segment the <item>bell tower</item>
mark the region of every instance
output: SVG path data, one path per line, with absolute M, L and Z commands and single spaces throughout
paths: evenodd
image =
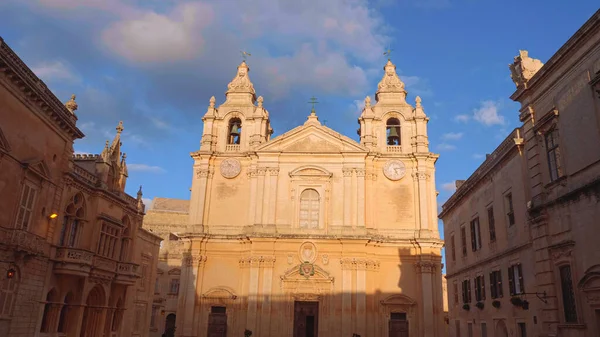
M 360 138 L 360 143 L 375 152 L 387 153 L 406 154 L 420 152 L 424 153 L 429 151 L 426 125 L 428 120 L 421 105 L 421 98 L 417 96 L 415 108 L 406 102 L 406 92 L 404 84 L 396 73 L 396 67 L 389 58 L 384 68 L 385 72 L 378 86 L 375 96 L 376 104 L 371 106 L 371 99 L 368 95 L 365 99 L 363 111 L 358 119 L 360 127 L 358 131 Z
M 208 109 L 203 118 L 204 127 L 200 151 L 236 153 L 246 152 L 268 140 L 273 131 L 270 125 L 269 113 L 263 106 L 263 96 L 257 97 L 252 83 L 249 77 L 249 67 L 244 60 L 237 68 L 237 74 L 228 85 L 225 102 L 217 108 L 215 96 L 211 97 Z

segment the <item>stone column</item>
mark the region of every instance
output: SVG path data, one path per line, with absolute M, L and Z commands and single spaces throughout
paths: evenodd
M 181 275 L 180 293 L 183 292 L 179 297 L 178 307 L 176 319 L 176 327 L 177 325 L 176 335 L 182 337 L 193 337 L 194 309 L 196 305 L 197 274 L 199 261 L 189 254 L 183 257 Z
M 417 273 L 421 280 L 421 302 L 422 302 L 420 307 L 422 311 L 421 314 L 422 319 L 421 326 L 423 334 L 422 337 L 431 337 L 435 336 L 435 327 L 439 324 L 433 319 L 435 318 L 433 304 L 434 304 L 433 291 L 433 282 L 432 278 L 435 271 L 435 263 L 427 261 L 418 261 L 415 265 Z
M 193 267 L 196 272 L 195 286 L 195 290 L 194 295 L 196 298 L 193 309 L 193 323 L 192 336 L 198 336 L 198 328 L 203 329 L 203 331 L 206 331 L 207 326 L 201 326 L 199 322 L 203 322 L 201 303 L 199 296 L 201 296 L 204 271 L 206 264 L 207 256 L 198 256 L 194 258 L 194 265 Z
M 247 175 L 250 182 L 249 207 L 248 220 L 250 224 L 255 224 L 255 216 L 257 204 L 257 197 L 256 199 L 257 191 L 257 170 L 253 168 L 249 168 L 247 171 Z
M 262 259 L 263 275 L 262 294 L 261 298 L 262 302 L 261 317 L 261 327 L 259 332 L 261 336 L 271 336 L 271 320 L 273 316 L 271 314 L 272 279 L 273 279 L 273 269 L 275 261 L 275 256 L 263 256 Z
M 204 223 L 204 214 L 206 198 L 206 190 L 209 173 L 209 170 L 204 168 L 196 167 L 195 170 L 195 179 L 192 186 L 192 193 L 191 200 L 193 203 L 190 208 L 190 217 L 192 226 L 202 226 Z
M 262 224 L 263 204 L 264 204 L 265 180 L 266 168 L 258 168 L 257 171 L 257 187 L 256 200 L 257 200 L 255 216 L 254 224 Z
M 343 212 L 343 226 L 347 227 L 352 225 L 351 214 L 351 196 L 352 192 L 351 187 L 352 169 L 347 168 L 342 169 L 343 175 L 344 192 L 343 197 L 343 203 L 344 207 Z
M 355 310 L 356 314 L 356 333 L 364 337 L 366 333 L 366 268 L 366 263 L 365 259 L 357 259 L 356 268 L 356 306 Z
M 357 224 L 357 194 L 358 196 L 357 190 L 358 186 L 357 181 L 357 177 L 355 173 L 356 169 L 352 169 L 351 182 L 351 193 L 350 197 L 351 211 L 351 225 L 353 230 L 356 228 Z
M 413 174 L 413 175 L 418 187 L 418 194 L 419 216 L 420 220 L 418 229 L 420 232 L 429 230 L 429 217 L 428 204 L 427 181 L 429 174 L 422 172 L 417 172 Z
M 352 274 L 353 258 L 343 258 L 340 260 L 342 271 L 342 315 L 341 324 L 342 336 L 350 336 L 354 332 L 351 329 L 353 324 L 352 323 Z
M 268 168 L 269 178 L 269 197 L 267 209 L 267 216 L 265 219 L 264 223 L 270 225 L 275 225 L 276 209 L 276 204 L 277 186 L 278 180 L 279 168 Z
M 247 328 L 254 332 L 256 330 L 257 324 L 258 291 L 259 289 L 259 270 L 261 257 L 253 256 L 250 259 L 250 274 L 248 296 L 247 325 L 246 323 Z
M 356 223 L 357 227 L 361 228 L 365 228 L 365 205 L 366 207 L 365 200 L 365 169 L 356 169 L 357 189 L 357 204 L 356 206 L 357 210 L 356 215 L 357 213 L 357 218 Z

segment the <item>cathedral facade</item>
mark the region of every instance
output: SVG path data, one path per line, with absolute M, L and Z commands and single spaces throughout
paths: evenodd
M 203 118 L 204 128 L 199 150 L 191 154 L 194 161 L 191 200 L 161 200 L 145 217 L 143 225 L 166 239 L 159 258 L 159 273 L 171 280 L 157 279 L 157 303 L 171 299 L 171 308 L 162 306 L 163 322 L 157 329 L 156 336 L 248 336 L 287 336 L 300 337 L 333 336 L 440 336 L 444 334 L 441 258 L 442 241 L 439 236 L 436 213 L 435 165 L 438 155 L 429 152 L 426 116 L 418 96 L 414 106 L 406 102 L 407 93 L 393 63 L 388 60 L 372 104 L 368 96 L 359 120 L 360 143 L 323 125 L 313 107 L 304 124 L 273 138 L 269 113 L 264 106 L 263 97 L 257 97 L 245 61 L 238 66 L 236 75 L 228 86 L 224 103 L 217 105 L 213 96 Z M 159 296 L 165 284 L 169 294 Z

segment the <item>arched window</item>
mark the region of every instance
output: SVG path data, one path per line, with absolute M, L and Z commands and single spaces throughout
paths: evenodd
M 228 135 L 228 144 L 237 145 L 241 144 L 240 143 L 242 128 L 242 124 L 240 119 L 238 118 L 233 118 L 229 120 Z
M 58 309 L 57 305 L 58 295 L 54 288 L 48 292 L 45 305 L 44 304 L 44 309 L 41 327 L 40 332 L 52 332 L 52 326 L 56 319 L 57 309 Z
M 129 251 L 131 243 L 131 224 L 128 217 L 124 217 L 122 221 L 124 226 L 124 228 L 121 240 L 121 248 L 120 255 L 119 257 L 120 261 L 124 262 L 128 261 L 129 255 Z
M 79 233 L 81 231 L 85 216 L 85 200 L 82 193 L 75 194 L 66 208 L 60 235 L 59 246 L 75 247 L 76 246 Z
M 400 137 L 400 123 L 398 119 L 396 118 L 390 118 L 389 120 L 388 118 L 386 125 L 386 129 L 387 145 L 399 145 L 401 144 Z
M 0 318 L 11 318 L 17 292 L 17 286 L 19 282 L 20 277 L 18 272 L 15 272 L 15 275 L 11 278 L 4 278 L 0 283 Z
M 70 319 L 69 320 L 70 311 L 72 303 L 74 303 L 74 296 L 70 291 L 65 297 L 63 306 L 62 306 L 59 317 L 58 327 L 57 331 L 61 333 L 65 333 L 68 331 L 69 327 L 69 323 Z
M 316 190 L 312 189 L 306 189 L 301 193 L 300 200 L 300 212 L 299 217 L 300 219 L 299 224 L 301 228 L 307 228 L 311 229 L 319 227 L 319 220 L 320 198 L 319 194 Z
M 120 328 L 123 314 L 124 310 L 121 298 L 120 297 L 117 303 L 116 308 L 113 314 L 112 320 L 111 331 L 116 332 Z

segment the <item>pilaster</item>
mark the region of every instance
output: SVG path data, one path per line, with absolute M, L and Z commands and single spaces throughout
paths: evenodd
M 343 168 L 342 170 L 343 176 L 344 192 L 343 199 L 344 197 L 343 204 L 344 205 L 343 212 L 344 212 L 343 217 L 343 226 L 352 226 L 351 211 L 351 196 L 352 192 L 351 188 L 352 182 L 352 168 Z
M 266 170 L 268 169 L 264 168 L 257 168 L 256 175 L 257 173 L 257 185 L 258 187 L 256 195 L 255 194 L 257 202 L 256 205 L 256 210 L 255 215 L 254 224 L 261 224 L 262 222 L 263 207 L 264 203 L 265 180 Z
M 361 168 L 355 170 L 356 174 L 357 184 L 357 193 L 356 191 L 357 199 L 357 218 L 356 222 L 358 227 L 363 228 L 365 227 L 365 209 L 366 205 L 365 198 L 365 177 L 366 173 L 365 169 L 359 169 Z
M 257 195 L 257 170 L 254 168 L 247 168 L 247 176 L 250 182 L 249 205 L 248 218 L 250 223 L 254 224 L 256 218 L 255 213 L 256 215 L 257 200 L 259 200 L 254 197 Z
M 270 330 L 272 317 L 271 302 L 272 291 L 273 269 L 276 260 L 275 256 L 263 256 L 261 262 L 263 271 L 262 290 L 261 326 L 260 331 L 262 336 L 269 336 L 271 332 Z
M 434 317 L 442 317 L 439 315 L 434 315 L 434 300 L 433 293 L 435 290 L 433 286 L 433 274 L 436 269 L 436 263 L 428 261 L 419 261 L 415 263 L 415 269 L 421 281 L 421 311 L 422 323 L 421 325 L 422 337 L 437 336 L 435 328 L 439 322 L 435 322 Z
M 267 211 L 268 209 L 268 215 L 266 219 L 265 224 L 271 225 L 275 225 L 276 209 L 277 186 L 278 182 L 279 168 L 275 167 L 268 169 L 269 179 L 269 195 L 268 206 Z

